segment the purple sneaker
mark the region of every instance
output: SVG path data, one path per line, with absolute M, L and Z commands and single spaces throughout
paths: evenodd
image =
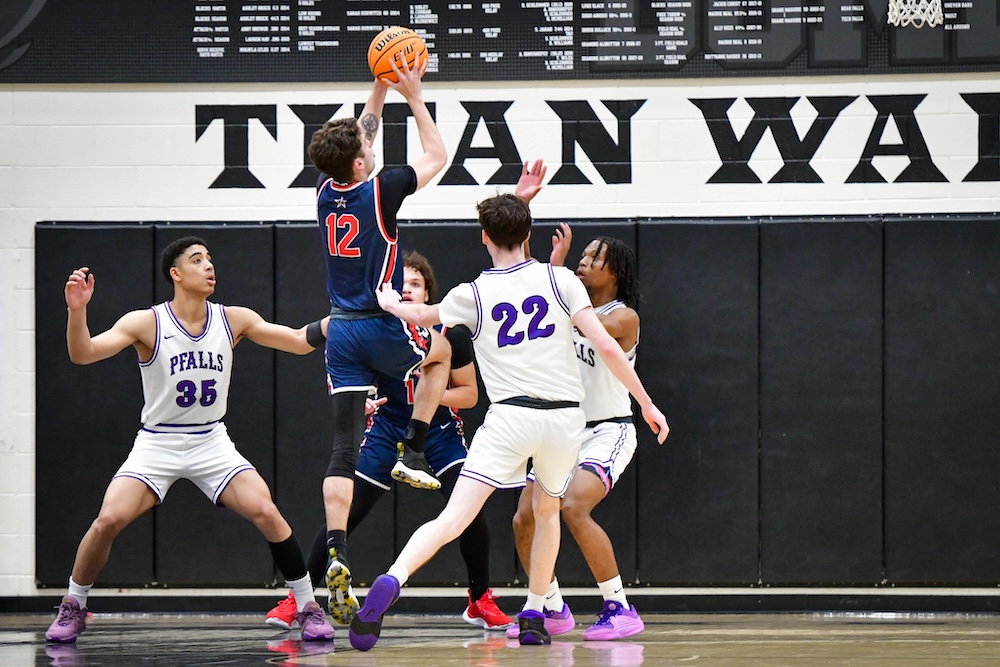
M 545 629 L 551 637 L 567 633 L 571 631 L 575 628 L 575 620 L 566 602 L 558 613 L 547 609 L 544 611 L 545 621 Z M 507 629 L 507 637 L 513 639 L 519 638 L 519 626 L 515 625 Z
M 518 621 L 518 640 L 521 645 L 544 645 L 551 644 L 551 634 L 545 629 L 546 618 L 543 613 L 531 610 L 523 610 L 517 615 Z
M 57 616 L 46 632 L 46 640 L 61 643 L 70 643 L 75 642 L 79 634 L 86 629 L 87 608 L 81 608 L 76 599 L 70 596 L 66 596 L 62 599 Z
M 644 624 L 638 614 L 634 605 L 625 606 L 618 602 L 610 600 L 605 600 L 598 621 L 583 633 L 584 640 L 603 641 L 625 638 L 639 633 L 644 630 Z
M 301 628 L 301 636 L 303 641 L 318 641 L 329 640 L 334 637 L 334 630 L 327 620 L 325 612 L 317 602 L 310 600 L 296 616 L 296 620 Z
M 356 649 L 362 651 L 369 651 L 377 642 L 380 634 L 383 616 L 399 597 L 400 587 L 398 581 L 392 576 L 383 574 L 377 577 L 370 588 L 363 607 L 357 612 L 350 624 L 349 633 L 349 639 L 352 646 Z

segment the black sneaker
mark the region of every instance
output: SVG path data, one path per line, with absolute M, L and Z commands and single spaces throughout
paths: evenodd
M 549 633 L 545 628 L 545 615 L 539 612 L 530 610 L 524 610 L 518 614 L 518 621 L 519 633 L 518 640 L 521 645 L 544 645 L 551 644 L 551 637 Z
M 400 441 L 397 446 L 399 454 L 398 458 L 391 472 L 391 476 L 394 480 L 405 483 L 417 489 L 423 489 L 436 490 L 441 488 L 441 484 L 434 474 L 427 461 L 424 453 L 412 450 Z

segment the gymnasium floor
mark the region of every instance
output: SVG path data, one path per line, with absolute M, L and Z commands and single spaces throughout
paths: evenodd
M 626 667 L 662 665 L 717 667 L 816 667 L 871 666 L 885 667 L 994 666 L 1000 664 L 1000 615 L 914 614 L 752 614 L 644 615 L 647 630 L 630 641 L 583 642 L 582 631 L 589 619 L 579 616 L 576 631 L 555 638 L 551 647 L 522 647 L 500 633 L 483 633 L 455 616 L 398 614 L 388 616 L 379 644 L 369 653 L 356 652 L 348 643 L 346 628 L 339 629 L 334 641 L 301 643 L 296 632 L 277 632 L 261 623 L 260 615 L 166 614 L 96 614 L 76 645 L 46 645 L 43 635 L 51 617 L 37 614 L 0 614 L 0 667 L 52 665 L 62 667 L 186 666 L 337 665 L 365 667 L 452 666 L 553 667 Z

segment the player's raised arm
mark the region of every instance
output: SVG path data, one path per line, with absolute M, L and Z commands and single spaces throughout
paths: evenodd
M 411 161 L 410 165 L 416 173 L 418 190 L 428 184 L 432 178 L 440 172 L 446 164 L 447 154 L 443 140 L 432 116 L 423 99 L 421 78 L 427 67 L 426 61 L 421 67 L 411 69 L 405 59 L 401 58 L 402 68 L 398 67 L 394 60 L 390 61 L 391 67 L 399 79 L 398 83 L 389 81 L 387 85 L 397 91 L 407 100 L 415 120 L 423 151 L 422 155 Z
M 369 146 L 373 144 L 380 126 L 385 97 L 388 91 L 388 85 L 380 79 L 375 79 L 371 92 L 364 108 L 358 120 L 358 124 L 361 128 L 363 139 Z
M 133 311 L 123 316 L 108 330 L 92 338 L 87 322 L 87 307 L 94 293 L 96 280 L 87 267 L 83 267 L 74 271 L 68 278 L 64 291 L 68 310 L 66 339 L 69 357 L 73 363 L 83 365 L 90 364 L 113 356 L 130 345 L 143 344 L 151 349 L 155 341 L 151 340 L 155 333 L 155 318 L 151 310 Z

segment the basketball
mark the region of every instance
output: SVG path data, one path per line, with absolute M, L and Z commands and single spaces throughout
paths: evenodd
M 398 82 L 398 78 L 390 65 L 391 60 L 395 59 L 396 65 L 401 70 L 403 66 L 399 55 L 401 51 L 410 69 L 418 69 L 428 61 L 428 52 L 426 44 L 420 36 L 409 28 L 396 26 L 386 29 L 376 35 L 369 45 L 367 57 L 369 66 L 373 76 L 384 81 Z

